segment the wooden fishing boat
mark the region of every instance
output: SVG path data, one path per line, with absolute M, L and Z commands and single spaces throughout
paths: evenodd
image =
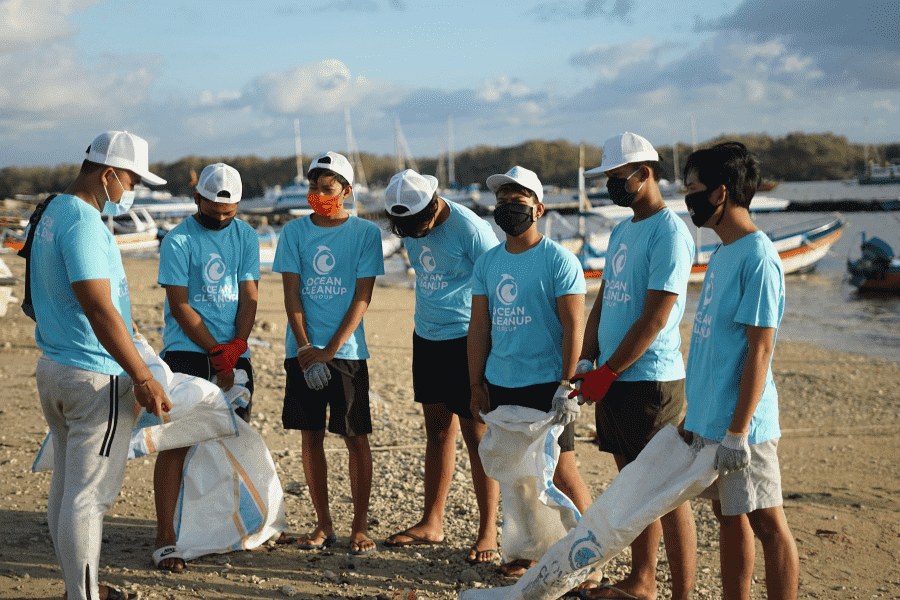
M 816 265 L 827 253 L 831 247 L 841 236 L 846 223 L 841 215 L 835 214 L 798 224 L 772 230 L 765 232 L 772 241 L 780 256 L 785 274 L 808 272 L 814 269 Z M 585 278 L 601 278 L 606 256 L 606 251 L 599 251 L 585 243 L 579 256 L 584 270 Z M 719 244 L 715 243 L 700 246 L 696 253 L 689 280 L 690 283 L 701 283 L 705 275 L 710 257 Z

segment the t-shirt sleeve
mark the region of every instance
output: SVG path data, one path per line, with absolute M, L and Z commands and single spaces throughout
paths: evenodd
M 582 268 L 576 257 L 570 252 L 564 249 L 560 249 L 554 260 L 554 297 L 558 298 L 565 295 L 586 293 L 586 284 Z
M 179 234 L 174 235 L 170 233 L 161 240 L 158 284 L 163 285 L 168 285 L 188 287 L 189 283 L 189 251 L 186 238 Z
M 238 277 L 239 281 L 258 281 L 260 278 L 260 258 L 258 237 L 255 231 L 249 226 L 245 228 L 246 233 L 243 237 L 242 242 L 243 252 L 241 264 L 241 271 Z
M 301 274 L 300 258 L 299 253 L 294 250 L 299 247 L 299 220 L 295 220 L 287 223 L 283 228 L 277 246 L 272 268 L 273 272 Z
M 487 254 L 483 254 L 474 262 L 473 271 L 471 279 L 473 295 L 486 295 L 485 279 L 486 259 Z
M 784 291 L 780 270 L 771 257 L 761 257 L 754 256 L 752 261 L 745 261 L 743 281 L 743 293 L 735 317 L 736 322 L 751 326 L 775 328 L 779 327 Z
M 661 230 L 658 230 L 651 243 L 648 289 L 677 293 L 684 293 L 690 273 L 692 260 L 691 245 L 687 239 L 670 225 Z
M 499 244 L 498 240 L 492 229 L 486 228 L 477 228 L 472 238 L 472 242 L 470 250 L 470 257 L 473 262 L 489 250 Z
M 69 281 L 73 282 L 100 279 L 111 280 L 112 274 L 109 267 L 109 246 L 105 243 L 97 243 L 109 234 L 103 229 L 103 222 L 97 219 L 80 219 L 78 226 L 69 226 L 56 231 L 61 236 L 57 246 L 64 249 L 62 256 Z M 118 281 L 110 281 L 113 290 L 119 285 Z
M 360 249 L 361 252 L 357 274 L 357 278 L 374 277 L 384 274 L 384 261 L 382 248 L 380 231 L 377 226 L 366 221 Z

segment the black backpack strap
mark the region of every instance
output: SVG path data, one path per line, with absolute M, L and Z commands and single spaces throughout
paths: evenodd
M 29 228 L 23 248 L 19 250 L 17 254 L 25 259 L 26 263 L 25 276 L 25 291 L 22 306 L 23 312 L 33 320 L 37 321 L 34 310 L 31 295 L 30 272 L 30 256 L 36 229 L 38 224 L 51 200 L 52 200 L 58 195 L 53 193 L 40 203 L 37 206 L 29 219 Z

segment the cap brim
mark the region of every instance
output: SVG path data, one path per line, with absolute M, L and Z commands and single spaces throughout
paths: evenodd
M 543 189 L 535 190 L 519 181 L 505 174 L 496 174 L 488 177 L 486 183 L 490 191 L 496 194 L 496 191 L 503 185 L 507 183 L 514 183 L 533 192 L 537 196 L 537 201 L 543 203 Z
M 155 186 L 167 184 L 166 180 L 163 179 L 153 174 L 148 171 L 144 173 L 138 173 L 144 183 Z

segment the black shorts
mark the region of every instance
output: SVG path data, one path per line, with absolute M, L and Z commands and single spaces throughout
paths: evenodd
M 625 457 L 629 461 L 633 461 L 655 434 L 667 424 L 679 425 L 686 413 L 686 400 L 683 379 L 665 382 L 651 381 L 614 381 L 602 401 L 595 404 L 595 419 L 600 451 Z
M 508 388 L 494 385 L 489 382 L 487 384 L 491 410 L 503 405 L 516 405 L 548 412 L 552 410 L 553 397 L 560 384 L 556 381 L 551 383 L 538 384 L 517 388 Z M 558 440 L 561 452 L 574 451 L 574 422 L 565 426 Z
M 283 428 L 316 431 L 325 429 L 327 423 L 329 432 L 346 437 L 351 437 L 372 433 L 372 425 L 369 400 L 369 376 L 366 360 L 331 359 L 326 364 L 332 376 L 325 387 L 318 391 L 309 388 L 296 358 L 285 359 L 286 383 L 282 419 Z M 326 409 L 330 405 L 330 415 L 326 416 Z
M 189 351 L 167 351 L 160 357 L 169 366 L 172 371 L 202 378 L 211 381 L 216 372 L 209 360 L 208 355 L 204 353 Z M 252 413 L 252 398 L 254 390 L 254 378 L 252 366 L 250 360 L 245 357 L 240 357 L 236 364 L 235 369 L 242 369 L 247 373 L 248 381 L 245 386 L 250 393 L 250 399 L 246 408 L 234 410 L 236 414 L 246 422 L 250 420 Z
M 469 380 L 467 354 L 467 337 L 448 340 L 428 340 L 413 332 L 413 349 L 412 370 L 415 401 L 424 404 L 444 404 L 448 410 L 462 418 L 473 419 L 470 408 L 471 394 Z

